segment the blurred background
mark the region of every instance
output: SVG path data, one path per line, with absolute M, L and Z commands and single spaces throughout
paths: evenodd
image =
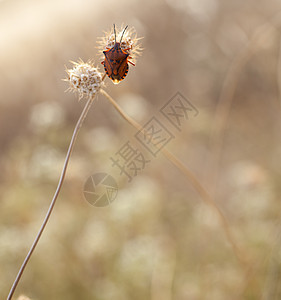
M 189 118 L 178 131 L 165 119 L 160 119 L 175 137 L 167 147 L 196 177 L 209 192 L 226 217 L 237 244 L 249 260 L 248 265 L 239 261 L 226 237 L 223 227 L 215 211 L 206 205 L 189 180 L 160 153 L 155 158 L 143 148 L 140 148 L 151 161 L 130 183 L 112 167 L 110 159 L 129 139 L 136 147 L 135 130 L 120 117 L 104 96 L 100 95 L 92 107 L 78 137 L 62 190 L 50 221 L 14 295 L 24 294 L 32 299 L 97 299 L 101 300 L 152 299 L 171 300 L 196 299 L 281 299 L 281 226 L 280 222 L 281 168 L 280 112 L 281 90 L 281 52 L 280 47 L 281 1 L 229 0 L 104 1 L 50 0 L 1 0 L 0 5 L 0 214 L 0 298 L 5 299 L 18 270 L 40 226 L 55 191 L 73 129 L 85 102 L 73 94 L 65 92 L 69 85 L 61 79 L 66 77 L 65 67 L 71 68 L 71 61 L 93 59 L 103 72 L 96 41 L 116 23 L 119 27 L 124 23 L 136 29 L 144 50 L 135 67 L 131 66 L 127 78 L 116 87 L 107 77 L 105 89 L 126 112 L 143 125 L 153 116 L 160 117 L 159 109 L 173 97 L 178 91 L 199 110 L 198 116 Z M 117 198 L 111 205 L 101 208 L 92 206 L 83 198 L 83 186 L 88 177 L 98 172 L 106 172 L 115 177 L 119 187 Z

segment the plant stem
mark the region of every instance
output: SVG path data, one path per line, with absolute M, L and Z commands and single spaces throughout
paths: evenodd
M 31 247 L 23 262 L 14 282 L 10 290 L 7 300 L 11 300 L 14 293 L 20 280 L 26 266 L 34 251 L 47 224 L 52 212 L 64 181 L 65 176 L 67 168 L 74 145 L 80 129 L 93 102 L 95 98 L 95 96 L 89 98 L 78 120 L 76 125 L 70 142 L 65 160 L 59 181 L 54 195 L 43 222 Z
M 200 195 L 204 202 L 208 205 L 214 210 L 218 217 L 221 223 L 227 239 L 231 246 L 235 254 L 238 259 L 243 265 L 247 266 L 248 260 L 243 252 L 237 244 L 230 230 L 229 224 L 226 218 L 218 206 L 198 180 L 188 169 L 183 163 L 170 152 L 166 149 L 164 147 L 161 151 L 169 161 L 179 169 L 188 179 L 192 185 Z M 110 102 L 121 115 L 125 120 L 138 130 L 142 130 L 143 132 L 143 127 L 125 113 L 116 102 L 108 93 L 101 89 L 101 94 L 103 94 Z
M 261 43 L 261 39 L 267 36 L 271 32 L 273 28 L 277 30 L 281 27 L 281 12 L 279 11 L 268 20 L 257 28 L 254 32 L 251 38 L 245 46 L 239 53 L 231 64 L 224 81 L 216 109 L 214 120 L 214 124 L 211 135 L 210 144 L 212 156 L 209 169 L 209 177 L 211 182 L 210 186 L 212 187 L 211 195 L 215 195 L 216 191 L 217 180 L 219 175 L 219 167 L 223 145 L 224 141 L 223 141 L 229 118 L 232 104 L 236 89 L 242 73 L 243 69 L 254 53 L 260 48 L 258 43 Z M 278 87 L 280 92 L 280 84 L 279 82 Z

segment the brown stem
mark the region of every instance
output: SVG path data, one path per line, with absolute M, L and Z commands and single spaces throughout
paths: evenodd
M 88 112 L 92 103 L 96 97 L 89 97 L 89 98 L 78 120 L 73 133 L 69 146 L 63 167 L 57 188 L 47 212 L 45 218 L 29 251 L 24 260 L 13 284 L 8 295 L 7 300 L 11 300 L 14 293 L 20 280 L 26 266 L 34 251 L 47 224 L 52 212 L 64 181 L 65 176 L 70 157 L 79 131 Z
M 215 189 L 217 182 L 220 160 L 223 144 L 223 140 L 227 122 L 229 118 L 231 108 L 235 92 L 242 70 L 253 54 L 253 53 L 259 49 L 259 43 L 262 43 L 262 39 L 274 28 L 279 28 L 281 25 L 281 11 L 280 11 L 274 15 L 267 21 L 256 29 L 250 40 L 240 52 L 231 64 L 224 81 L 215 114 L 214 123 L 211 136 L 211 149 L 212 155 L 209 170 L 210 186 L 214 189 L 211 191 L 211 195 L 215 194 Z
M 188 170 L 186 166 L 170 152 L 166 149 L 164 147 L 161 151 L 169 161 L 173 163 L 188 179 L 207 205 L 209 205 L 216 213 L 221 223 L 227 239 L 232 247 L 233 251 L 240 262 L 247 265 L 247 260 L 244 253 L 238 246 L 230 230 L 230 227 L 226 218 L 218 206 L 205 189 L 192 173 Z M 134 127 L 138 130 L 143 130 L 143 127 L 125 113 L 115 101 L 108 93 L 101 89 L 101 94 L 103 94 L 110 102 L 126 121 L 130 123 Z

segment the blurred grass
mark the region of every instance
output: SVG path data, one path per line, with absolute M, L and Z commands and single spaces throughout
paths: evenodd
M 160 154 L 129 184 L 121 177 L 119 194 L 113 204 L 103 209 L 91 207 L 83 198 L 83 185 L 88 176 L 97 172 L 110 170 L 110 157 L 135 133 L 100 95 L 92 108 L 82 129 L 72 157 L 64 186 L 50 222 L 17 290 L 17 295 L 25 294 L 33 299 L 222 299 L 281 299 L 280 282 L 281 265 L 280 256 L 280 148 L 280 97 L 277 84 L 280 37 L 279 30 L 273 27 L 264 40 L 252 54 L 240 73 L 225 131 L 217 181 L 216 200 L 228 218 L 237 239 L 255 262 L 253 271 L 250 275 L 239 265 L 226 241 L 216 217 L 204 204 L 183 176 Z M 144 51 L 135 68 L 131 67 L 126 80 L 116 87 L 106 80 L 107 90 L 129 114 L 141 123 L 146 123 L 178 90 L 200 110 L 198 117 L 189 120 L 169 145 L 169 149 L 181 159 L 197 176 L 203 185 L 208 186 L 212 183 L 207 167 L 212 158 L 211 135 L 218 101 L 224 80 L 231 64 L 259 26 L 281 9 L 279 1 L 146 1 L 142 2 L 132 1 L 54 1 L 0 1 L 0 150 L 1 184 L 0 221 L 0 299 L 5 298 L 17 271 L 40 225 L 54 191 L 72 131 L 84 103 L 76 101 L 75 95 L 63 93 L 67 86 L 61 79 L 65 77 L 64 67 L 71 60 L 94 58 L 99 66 L 96 41 L 103 31 L 110 29 L 113 23 L 134 26 L 143 38 Z

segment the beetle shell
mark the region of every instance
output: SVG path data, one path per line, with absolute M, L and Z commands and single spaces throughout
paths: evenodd
M 103 63 L 106 74 L 112 79 L 115 84 L 117 84 L 126 77 L 129 68 L 128 67 L 128 58 L 129 54 L 122 50 L 120 44 L 121 43 L 116 42 L 114 46 L 110 49 L 103 52 L 105 56 L 105 60 L 101 63 Z

